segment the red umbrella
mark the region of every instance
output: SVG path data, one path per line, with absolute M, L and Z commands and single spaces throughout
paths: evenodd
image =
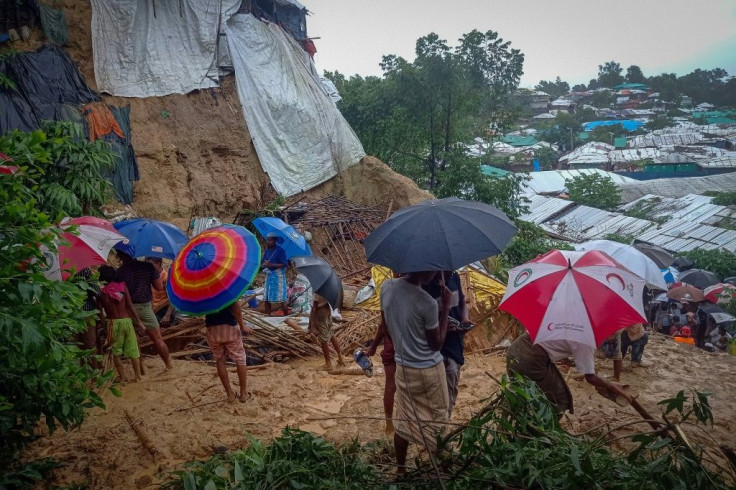
M 734 298 L 736 298 L 736 286 L 725 283 L 721 283 L 707 288 L 703 291 L 705 299 L 713 303 L 729 303 Z
M 595 348 L 613 333 L 629 325 L 646 322 L 643 306 L 642 292 L 646 282 L 627 269 L 604 252 L 595 250 L 579 252 L 553 250 L 532 261 L 510 270 L 507 290 L 499 308 L 512 314 L 523 324 L 535 342 L 554 340 L 566 340 L 581 343 Z
M 118 242 L 127 241 L 125 237 L 119 234 L 108 220 L 90 216 L 75 218 L 64 218 L 58 226 L 63 229 L 75 228 L 76 232 L 66 231 L 60 235 L 60 241 L 68 242 L 68 245 L 59 245 L 57 254 L 42 246 L 47 262 L 47 266 L 43 273 L 50 279 L 65 280 L 74 272 L 78 272 L 93 265 L 102 265 L 106 263 L 109 252 Z

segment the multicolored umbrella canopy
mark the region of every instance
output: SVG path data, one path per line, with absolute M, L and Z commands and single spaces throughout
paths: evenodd
M 637 323 L 646 323 L 642 297 L 645 280 L 634 274 L 605 253 L 597 250 L 578 252 L 554 250 L 509 271 L 509 281 L 505 295 L 498 308 L 512 314 L 524 325 L 535 343 L 554 340 L 564 340 L 581 343 L 596 348 L 609 336 L 618 330 Z
M 172 264 L 166 288 L 170 302 L 178 310 L 188 314 L 201 315 L 217 312 L 230 305 L 240 298 L 248 288 L 256 276 L 260 268 L 261 249 L 256 237 L 243 227 L 232 225 L 224 225 L 206 231 L 196 236 L 183 247 Z
M 44 269 L 44 275 L 50 279 L 65 280 L 74 273 L 94 265 L 105 265 L 110 250 L 117 244 L 128 240 L 118 233 L 110 222 L 101 218 L 86 216 L 75 218 L 64 218 L 58 226 L 63 230 L 76 230 L 74 231 L 66 231 L 59 235 L 59 240 L 67 243 L 58 245 L 56 253 L 42 246 L 43 253 L 46 258 L 47 265 Z

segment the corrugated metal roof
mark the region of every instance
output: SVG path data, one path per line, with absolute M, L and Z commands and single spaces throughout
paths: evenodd
M 733 192 L 736 187 L 736 172 L 702 177 L 658 179 L 646 181 L 638 181 L 620 184 L 622 202 L 627 203 L 633 201 L 649 194 L 676 198 L 688 194 L 701 194 L 708 191 Z
M 601 210 L 586 206 L 579 206 L 568 213 L 542 224 L 542 227 L 551 232 L 557 234 L 573 241 L 581 241 L 602 238 L 610 234 L 616 234 L 635 237 L 640 235 L 649 228 L 656 226 L 656 223 L 646 220 L 629 217 L 616 213 Z
M 702 168 L 736 168 L 736 156 L 728 156 L 724 157 L 720 157 L 709 160 L 696 162 L 698 163 L 696 164 Z
M 601 155 L 605 156 L 611 151 L 616 150 L 614 146 L 602 142 L 592 141 L 594 142 L 586 143 L 560 158 L 560 161 L 577 160 L 583 157 L 594 155 Z
M 658 227 L 651 229 L 637 237 L 640 240 L 660 246 L 674 252 L 682 252 L 697 249 L 724 249 L 736 254 L 736 231 L 707 225 L 681 219 L 673 219 Z
M 658 147 L 672 145 L 691 145 L 703 140 L 703 135 L 698 132 L 688 132 L 686 133 L 660 134 L 651 133 L 644 135 L 636 136 L 629 140 L 629 148 L 635 148 Z
M 613 163 L 620 163 L 638 161 L 646 159 L 653 159 L 658 158 L 661 154 L 660 150 L 656 148 L 642 148 L 638 149 L 629 149 L 615 150 L 608 153 L 608 160 Z
M 564 170 L 536 172 L 521 174 L 529 179 L 525 184 L 525 189 L 528 194 L 543 194 L 562 193 L 566 188 L 566 180 L 570 180 L 578 176 L 585 174 L 597 173 L 609 177 L 618 185 L 626 183 L 637 182 L 633 179 L 609 172 L 598 169 L 581 169 L 577 170 Z
M 638 209 L 646 212 L 646 218 L 655 221 L 679 219 L 716 226 L 736 223 L 736 210 L 728 207 L 712 204 L 713 197 L 689 194 L 681 198 L 670 198 L 653 195 L 647 195 L 620 208 L 624 212 L 634 209 Z
M 681 252 L 697 249 L 724 249 L 736 254 L 736 231 L 708 225 L 703 223 L 680 218 L 673 218 L 663 224 L 643 219 L 635 218 L 586 206 L 582 206 L 560 199 L 541 196 L 531 196 L 530 212 L 521 219 L 536 223 L 549 232 L 575 242 L 580 242 L 593 239 L 600 239 L 611 234 L 630 236 L 643 241 L 661 246 L 673 252 Z M 695 201 L 703 196 L 694 196 Z
M 540 224 L 563 211 L 576 205 L 574 202 L 563 199 L 538 195 L 529 196 L 530 202 L 528 205 L 530 212 L 521 216 L 521 219 L 536 224 Z

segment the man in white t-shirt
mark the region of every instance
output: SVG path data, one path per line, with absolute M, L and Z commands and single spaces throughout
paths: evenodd
M 449 310 L 448 306 L 452 296 L 451 291 L 442 283 L 442 318 L 438 318 L 437 302 L 421 286 L 430 282 L 435 277 L 436 272 L 416 272 L 397 279 L 388 280 L 383 283 L 380 296 L 383 319 L 394 345 L 396 368 L 396 411 L 394 442 L 399 473 L 404 473 L 409 441 L 421 445 L 431 452 L 436 452 L 436 434 L 442 427 L 436 423 L 447 422 L 449 401 L 443 358 L 440 352 L 446 336 Z
M 574 414 L 572 395 L 563 377 L 557 368 L 554 362 L 572 357 L 579 373 L 584 375 L 586 381 L 598 389 L 618 394 L 628 398 L 627 394 L 617 384 L 604 380 L 595 374 L 595 350 L 590 346 L 581 343 L 564 340 L 556 340 L 544 341 L 537 344 L 533 343 L 529 334 L 525 332 L 507 350 L 507 373 L 513 377 L 517 372 L 535 382 L 546 396 L 560 416 L 567 410 Z

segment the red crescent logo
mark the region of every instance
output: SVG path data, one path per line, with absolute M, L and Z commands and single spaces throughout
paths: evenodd
M 623 279 L 620 275 L 614 273 L 610 273 L 606 275 L 606 279 L 609 283 L 611 282 L 611 278 L 615 278 L 619 281 L 621 285 L 621 289 L 624 290 L 626 289 L 624 280 Z
M 550 331 L 552 331 L 551 327 L 553 323 L 549 323 L 547 326 L 547 330 Z

